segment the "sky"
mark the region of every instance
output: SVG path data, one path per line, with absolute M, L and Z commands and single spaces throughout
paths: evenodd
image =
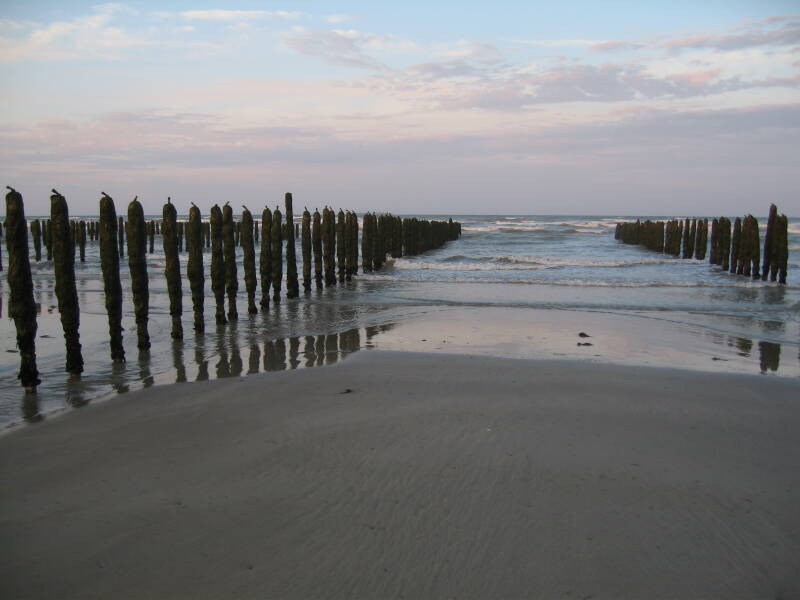
M 0 17 L 0 180 L 24 194 L 27 214 L 48 214 L 51 188 L 66 195 L 72 214 L 96 214 L 101 191 L 116 198 L 118 210 L 137 195 L 147 213 L 159 213 L 168 195 L 182 213 L 194 201 L 205 213 L 212 204 L 229 201 L 236 211 L 277 205 L 290 190 L 299 206 L 432 214 L 489 214 L 765 215 L 771 202 L 790 216 L 800 216 L 800 6 L 797 0 L 517 2 L 209 2 L 203 1 L 109 3 L 1 0 Z

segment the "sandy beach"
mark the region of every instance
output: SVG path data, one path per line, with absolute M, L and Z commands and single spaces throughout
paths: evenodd
M 800 596 L 800 411 L 796 379 L 571 362 L 377 351 L 360 352 L 333 366 L 159 387 L 115 397 L 0 437 L 0 533 L 5 549 L 0 569 L 0 596 L 7 598 L 511 598 L 791 598 Z

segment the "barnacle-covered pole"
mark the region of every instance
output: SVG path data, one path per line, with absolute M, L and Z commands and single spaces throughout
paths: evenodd
M 255 266 L 254 225 L 252 215 L 247 207 L 243 207 L 240 238 L 243 251 L 243 262 L 245 286 L 248 299 L 248 314 L 254 314 L 258 312 L 255 300 L 257 281 Z
M 338 278 L 339 282 L 343 282 L 345 278 L 346 256 L 346 243 L 345 220 L 344 210 L 340 209 L 337 215 L 337 221 L 335 226 L 336 236 L 336 249 L 338 268 Z
M 119 258 L 124 257 L 125 239 L 125 229 L 123 216 L 119 215 L 118 218 L 117 234 L 118 236 Z
M 146 252 L 148 239 L 147 228 L 141 203 L 139 203 L 137 197 L 128 205 L 127 226 L 128 262 L 132 286 L 135 320 L 137 327 L 137 347 L 142 351 L 150 349 L 150 342 L 148 330 L 149 304 L 149 286 L 147 272 Z
M 311 286 L 311 248 L 312 244 L 311 237 L 311 215 L 306 207 L 302 213 L 301 232 L 301 248 L 303 261 L 302 265 L 303 275 L 303 287 L 305 293 L 309 293 Z
M 231 206 L 226 202 L 222 210 L 222 219 L 223 249 L 225 268 L 225 283 L 228 302 L 228 320 L 238 320 L 238 315 L 236 301 L 236 297 L 238 290 L 238 275 L 236 261 L 236 224 L 233 219 L 233 214 Z
M 167 203 L 163 206 L 162 215 L 162 239 L 165 258 L 165 275 L 167 283 L 171 321 L 171 338 L 176 339 L 182 339 L 183 331 L 181 319 L 182 315 L 182 291 L 180 269 L 180 263 L 178 249 L 177 212 L 169 197 Z
M 764 241 L 762 270 L 761 273 L 762 280 L 766 281 L 770 274 L 771 266 L 774 259 L 775 249 L 774 239 L 776 230 L 777 208 L 776 204 L 771 204 L 770 207 Z
M 322 248 L 321 215 L 316 208 L 312 220 L 312 245 L 314 261 L 315 284 L 317 289 L 322 289 L 322 275 L 323 269 Z
M 53 247 L 55 282 L 55 290 L 66 346 L 66 360 L 65 371 L 73 375 L 79 375 L 83 370 L 83 361 L 79 334 L 80 314 L 74 269 L 74 245 L 72 228 L 69 218 L 68 206 L 65 198 L 55 190 L 52 190 L 51 200 L 51 225 L 53 229 Z
M 114 362 L 124 362 L 125 354 L 122 339 L 122 288 L 120 278 L 120 256 L 118 250 L 118 239 L 118 224 L 123 222 L 121 218 L 117 219 L 114 203 L 112 198 L 103 193 L 100 202 L 99 231 L 100 259 L 104 286 L 105 304 L 108 317 L 111 357 Z
M 8 187 L 9 192 L 6 196 L 6 209 L 5 228 L 8 257 L 9 315 L 14 321 L 17 335 L 17 344 L 20 355 L 20 367 L 18 378 L 26 392 L 35 393 L 36 387 L 40 382 L 36 361 L 35 342 L 37 329 L 36 306 L 34 299 L 32 277 L 30 266 L 27 223 L 25 218 L 23 198 L 15 189 Z
M 190 285 L 194 318 L 194 330 L 198 333 L 204 332 L 204 285 L 203 254 L 204 240 L 203 225 L 199 208 L 192 203 L 189 213 L 189 219 L 186 225 L 186 238 L 188 254 L 187 273 Z
M 42 233 L 40 221 L 37 219 L 32 221 L 30 227 L 33 240 L 34 249 L 35 255 L 35 259 L 37 262 L 41 261 L 41 241 Z
M 286 228 L 287 235 L 286 244 L 286 285 L 288 298 L 296 298 L 299 294 L 299 287 L 296 260 L 295 234 L 296 232 L 293 221 L 293 201 L 291 193 L 285 193 L 285 215 L 287 227 Z
M 78 237 L 80 253 L 80 261 L 85 263 L 85 248 L 87 239 L 87 235 L 86 222 L 81 220 L 79 224 L 79 230 Z
M 261 282 L 261 297 L 260 306 L 263 312 L 269 309 L 269 297 L 272 279 L 272 213 L 269 208 L 265 208 L 262 213 L 261 228 L 260 253 L 260 261 L 259 266 Z
M 272 252 L 272 273 L 273 299 L 276 303 L 280 301 L 280 296 L 283 268 L 282 270 L 283 254 L 282 247 L 283 233 L 282 214 L 278 207 L 272 214 L 272 230 L 271 234 Z
M 336 285 L 335 268 L 335 214 L 332 209 L 325 207 L 322 214 L 322 236 L 323 250 L 324 272 L 325 286 Z
M 215 317 L 217 324 L 224 324 L 228 321 L 225 316 L 225 283 L 226 279 L 224 258 L 223 253 L 223 231 L 222 222 L 223 218 L 221 209 L 215 204 L 210 211 L 211 260 L 211 272 L 212 290 L 215 297 L 216 304 Z

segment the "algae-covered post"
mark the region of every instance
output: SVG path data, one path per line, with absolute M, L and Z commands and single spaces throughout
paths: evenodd
M 362 261 L 362 269 L 364 273 L 372 271 L 372 252 L 370 235 L 371 231 L 370 223 L 371 217 L 370 213 L 366 212 L 363 217 L 362 237 L 361 241 Z
M 182 339 L 183 331 L 181 319 L 182 315 L 182 290 L 180 270 L 180 261 L 178 251 L 177 212 L 169 197 L 167 203 L 163 206 L 162 215 L 162 238 L 165 261 L 165 274 L 169 299 L 169 308 L 171 319 L 171 338 L 176 339 Z
M 149 303 L 149 288 L 147 272 L 146 252 L 148 239 L 147 232 L 147 224 L 145 220 L 141 203 L 140 204 L 137 197 L 128 205 L 127 225 L 127 234 L 128 260 L 133 296 L 135 319 L 137 327 L 137 347 L 143 351 L 150 349 L 150 343 L 148 331 Z
M 41 226 L 40 221 L 37 219 L 31 222 L 30 226 L 34 249 L 35 255 L 35 259 L 37 262 L 41 261 Z
M 225 286 L 228 302 L 228 320 L 234 321 L 238 319 L 238 314 L 236 302 L 236 297 L 238 290 L 238 276 L 236 260 L 236 240 L 235 236 L 236 224 L 233 219 L 233 213 L 229 203 L 226 202 L 222 210 L 222 220 L 223 252 L 225 268 Z
M 323 259 L 322 258 L 322 233 L 321 216 L 317 208 L 314 210 L 312 222 L 312 245 L 314 261 L 314 269 L 316 288 L 321 290 L 322 286 Z
M 51 225 L 53 229 L 53 247 L 55 282 L 55 290 L 66 346 L 66 360 L 65 371 L 73 375 L 79 375 L 83 370 L 83 361 L 79 334 L 80 316 L 74 269 L 74 247 L 73 236 L 66 199 L 55 190 L 52 190 L 51 200 Z
M 731 243 L 731 230 L 732 228 L 730 220 L 726 217 L 721 217 L 719 222 L 720 230 L 720 236 L 719 251 L 721 255 L 721 260 L 720 264 L 723 270 L 728 271 L 730 263 Z
M 734 222 L 731 240 L 730 259 L 730 264 L 729 269 L 731 273 L 737 273 L 739 266 L 739 257 L 741 242 L 741 220 L 738 216 Z
M 37 329 L 36 312 L 33 290 L 32 276 L 30 267 L 27 224 L 25 219 L 23 197 L 11 187 L 7 187 L 5 229 L 8 258 L 9 316 L 14 320 L 17 336 L 17 345 L 20 356 L 20 367 L 18 378 L 26 392 L 35 393 L 36 387 L 40 382 L 36 361 L 35 342 Z
M 269 299 L 272 277 L 272 213 L 269 208 L 265 208 L 262 213 L 261 227 L 260 254 L 260 261 L 259 266 L 261 282 L 261 297 L 260 306 L 263 312 L 269 309 Z
M 255 300 L 257 281 L 255 265 L 254 226 L 252 215 L 247 207 L 243 207 L 240 238 L 243 251 L 243 258 L 244 278 L 248 302 L 248 314 L 254 314 L 258 312 Z
M 346 258 L 346 246 L 345 223 L 345 217 L 344 212 L 341 208 L 337 215 L 337 219 L 335 227 L 336 235 L 336 249 L 338 273 L 338 278 L 339 282 L 343 282 L 345 278 Z
M 355 272 L 354 267 L 357 263 L 357 234 L 354 229 L 354 213 L 348 211 L 345 216 L 345 276 L 347 281 L 351 280 L 352 276 Z M 354 256 L 354 250 L 356 254 Z
M 775 248 L 774 239 L 776 230 L 777 208 L 776 204 L 771 204 L 770 207 L 764 241 L 762 271 L 761 276 L 764 281 L 769 277 L 774 260 Z M 773 276 L 772 281 L 775 280 Z
M 291 193 L 285 193 L 285 206 L 286 212 L 285 216 L 287 225 L 286 229 L 287 233 L 286 246 L 286 285 L 288 298 L 296 298 L 299 294 L 299 287 L 296 262 L 296 258 L 295 235 L 296 231 L 293 222 L 293 206 Z
M 222 223 L 223 217 L 220 208 L 215 204 L 210 211 L 211 260 L 211 274 L 212 290 L 215 297 L 216 306 L 215 317 L 217 325 L 227 323 L 224 310 L 225 298 L 225 283 L 226 279 L 224 258 L 223 253 L 223 228 Z
M 152 254 L 154 253 L 155 224 L 155 223 L 152 219 L 147 225 L 148 236 L 149 246 L 149 253 Z
M 322 214 L 322 233 L 323 255 L 325 286 L 336 285 L 335 268 L 335 216 L 333 210 L 325 207 Z
M 311 215 L 306 207 L 302 214 L 301 241 L 303 281 L 304 292 L 309 294 L 311 286 Z
M 118 253 L 119 258 L 124 257 L 125 239 L 125 229 L 123 217 L 120 215 L 118 218 L 117 234 L 118 240 Z
M 87 238 L 87 230 L 85 221 L 81 220 L 79 224 L 79 235 L 80 259 L 81 262 L 85 262 L 85 249 Z
M 276 303 L 280 301 L 280 294 L 282 282 L 283 266 L 282 268 L 283 256 L 282 246 L 283 236 L 282 212 L 277 207 L 273 213 L 272 218 L 271 245 L 272 245 L 272 273 L 273 299 Z
M 47 252 L 46 255 L 47 261 L 52 261 L 52 229 L 50 220 L 46 220 L 44 223 L 45 227 L 43 230 L 43 240 L 45 244 Z
M 788 261 L 788 219 L 786 215 L 782 214 L 776 218 L 774 243 L 775 247 L 775 262 L 771 269 L 771 280 L 774 281 L 773 270 L 777 273 L 779 283 L 786 284 L 787 279 Z
M 199 208 L 192 203 L 189 213 L 189 218 L 186 228 L 186 237 L 188 254 L 187 275 L 190 285 L 194 318 L 194 330 L 198 333 L 204 332 L 204 285 L 203 254 L 204 240 L 203 225 Z
M 111 357 L 114 362 L 121 362 L 125 360 L 125 355 L 122 340 L 122 289 L 119 270 L 120 266 L 120 257 L 117 238 L 118 232 L 121 240 L 122 233 L 117 229 L 122 222 L 122 218 L 117 219 L 114 203 L 112 198 L 103 193 L 100 202 L 99 233 L 100 259 L 104 285 L 105 304 L 108 317 L 109 328 Z

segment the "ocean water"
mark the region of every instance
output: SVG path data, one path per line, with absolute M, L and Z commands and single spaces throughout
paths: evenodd
M 16 379 L 18 363 L 13 322 L 3 313 L 0 326 L 4 346 L 0 355 L 0 425 L 37 420 L 49 413 L 146 386 L 329 364 L 361 349 L 378 348 L 488 354 L 526 358 L 568 358 L 800 377 L 800 219 L 790 219 L 789 285 L 781 285 L 729 274 L 703 261 L 678 259 L 615 241 L 613 235 L 616 223 L 636 216 L 496 216 L 452 215 L 464 225 L 462 239 L 419 256 L 390 260 L 381 272 L 361 274 L 348 283 L 273 304 L 269 312 L 248 316 L 240 255 L 238 321 L 219 328 L 214 324 L 210 280 L 206 280 L 206 333 L 200 336 L 193 333 L 188 281 L 184 280 L 184 340 L 172 341 L 161 239 L 156 239 L 156 253 L 149 255 L 151 352 L 137 352 L 126 258 L 122 262 L 126 364 L 114 365 L 110 360 L 97 242 L 88 242 L 86 262 L 76 264 L 85 370 L 83 377 L 70 379 L 63 371 L 64 352 L 51 262 L 32 262 L 36 302 L 40 305 L 37 356 L 42 382 L 36 395 L 24 395 Z M 0 311 L 7 307 L 8 287 L 4 277 L 0 283 Z M 578 329 L 592 329 L 590 338 L 575 338 Z M 187 253 L 182 253 L 182 273 L 185 277 Z

